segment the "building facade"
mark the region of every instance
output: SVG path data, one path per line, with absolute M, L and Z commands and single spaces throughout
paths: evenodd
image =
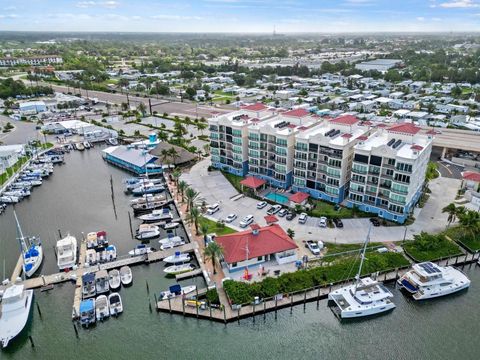
M 14 58 L 12 57 L 0 58 L 0 66 L 5 67 L 10 66 L 23 65 L 27 65 L 36 66 L 50 64 L 59 64 L 63 63 L 63 58 L 55 55 L 44 55 L 46 56 L 24 57 Z

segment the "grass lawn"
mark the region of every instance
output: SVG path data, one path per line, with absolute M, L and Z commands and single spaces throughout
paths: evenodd
M 219 225 L 219 223 L 203 217 L 201 217 L 199 223 L 199 229 L 202 225 L 203 224 L 207 224 L 209 228 L 209 232 L 216 233 L 217 235 L 218 236 L 236 233 L 237 231 L 227 226 L 223 226 Z
M 310 200 L 309 202 L 315 206 L 309 213 L 310 216 L 318 217 L 325 216 L 329 218 L 335 217 L 338 218 L 350 218 L 354 217 L 353 210 L 345 207 L 341 207 L 337 210 L 335 210 L 335 205 L 327 202 L 316 200 Z
M 222 173 L 225 177 L 232 185 L 237 191 L 241 193 L 242 191 L 242 187 L 240 183 L 244 178 L 243 177 L 232 174 L 222 171 Z
M 475 236 L 466 232 L 459 226 L 455 226 L 445 230 L 444 234 L 451 238 L 453 240 L 460 243 L 472 251 L 476 251 L 480 250 L 480 234 L 475 234 Z
M 420 239 L 418 235 L 414 241 L 407 242 L 403 247 L 406 252 L 417 262 L 432 261 L 452 256 L 461 255 L 462 253 L 460 247 L 452 241 L 445 238 L 442 234 L 434 235 L 427 234 L 425 239 Z
M 19 159 L 19 160 L 12 166 L 6 169 L 6 171 L 1 174 L 0 177 L 0 185 L 4 184 L 15 173 L 19 170 L 21 166 L 26 163 L 28 159 L 29 158 L 25 156 L 20 158 Z
M 361 249 L 363 246 L 363 244 L 337 244 L 328 242 L 324 243 L 324 244 L 327 249 L 327 254 L 329 255 Z M 382 246 L 383 244 L 379 242 L 370 242 L 369 245 L 367 249 L 374 247 Z

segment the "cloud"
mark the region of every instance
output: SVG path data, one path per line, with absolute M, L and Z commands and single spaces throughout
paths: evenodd
M 425 21 L 425 17 L 416 17 L 416 20 L 419 21 Z
M 81 1 L 76 4 L 77 7 L 82 8 L 98 7 L 102 7 L 112 9 L 116 8 L 119 6 L 119 2 L 115 1 Z
M 170 15 L 166 15 L 160 14 L 162 15 L 154 15 L 150 17 L 151 19 L 160 20 L 203 20 L 204 18 L 197 16 L 190 16 Z
M 468 8 L 479 7 L 479 4 L 476 3 L 472 0 L 456 0 L 458 1 L 445 2 L 438 5 L 439 7 L 446 8 Z
M 13 19 L 18 18 L 18 15 L 16 14 L 0 14 L 0 19 Z

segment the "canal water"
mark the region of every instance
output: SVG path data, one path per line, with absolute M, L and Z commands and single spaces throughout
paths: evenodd
M 77 339 L 71 319 L 74 285 L 66 282 L 47 293 L 35 292 L 35 300 L 41 311 L 41 317 L 36 306 L 26 332 L 0 353 L 0 359 L 134 359 L 286 359 L 478 359 L 480 350 L 478 338 L 480 327 L 480 268 L 466 266 L 464 270 L 473 281 L 469 291 L 446 298 L 420 303 L 413 302 L 394 289 L 396 309 L 390 314 L 365 321 L 340 323 L 327 307 L 326 301 L 320 301 L 318 310 L 315 302 L 292 308 L 279 311 L 276 321 L 273 313 L 258 316 L 227 325 L 162 313 L 150 312 L 149 302 L 153 303 L 153 293 L 168 287 L 173 282 L 162 275 L 163 263 L 133 267 L 134 285 L 121 291 L 125 312 L 118 318 L 113 318 L 88 329 L 80 329 Z M 119 254 L 124 254 L 138 242 L 131 239 L 128 217 L 128 198 L 123 192 L 122 180 L 129 175 L 103 162 L 99 148 L 66 154 L 66 164 L 55 168 L 55 173 L 40 187 L 35 189 L 29 199 L 17 205 L 16 208 L 24 233 L 40 235 L 46 248 L 46 253 L 42 271 L 46 273 L 57 272 L 53 247 L 58 237 L 57 228 L 64 235 L 68 232 L 80 238 L 81 233 L 103 229 L 107 231 L 110 241 L 117 245 Z M 8 277 L 18 257 L 18 246 L 15 240 L 15 229 L 11 206 L 0 218 L 0 261 L 5 260 Z M 110 174 L 113 180 L 118 219 L 113 213 L 110 186 Z M 32 336 L 35 346 L 31 346 L 28 335 Z M 195 281 L 185 280 L 186 285 Z

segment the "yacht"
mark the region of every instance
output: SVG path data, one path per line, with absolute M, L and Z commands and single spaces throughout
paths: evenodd
M 161 200 L 160 200 L 156 200 L 154 201 L 150 201 L 142 203 L 136 203 L 132 204 L 132 209 L 133 207 L 134 212 L 138 213 L 141 212 L 145 212 L 157 209 L 164 207 L 169 202 Z
M 354 284 L 346 286 L 331 292 L 328 296 L 329 303 L 331 304 L 334 311 L 341 319 L 358 318 L 379 314 L 392 310 L 397 306 L 391 301 L 393 294 L 381 283 L 368 277 L 360 278 L 361 273 L 365 257 L 366 250 L 370 239 L 370 228 L 362 251 L 359 269 L 356 275 L 356 280 Z
M 124 266 L 120 268 L 120 274 L 121 282 L 123 286 L 128 286 L 132 284 L 133 277 L 132 272 L 129 266 Z
M 161 184 L 155 184 L 150 182 L 140 185 L 132 190 L 132 194 L 135 196 L 140 196 L 146 194 L 156 194 L 161 192 L 165 190 L 165 186 Z
M 56 249 L 57 253 L 57 262 L 58 268 L 62 271 L 74 268 L 76 266 L 77 254 L 77 242 L 76 238 L 70 235 L 68 235 L 62 239 L 57 241 Z
M 171 210 L 168 208 L 162 208 L 164 209 L 153 210 L 151 213 L 138 216 L 139 219 L 145 222 L 154 222 L 172 220 L 173 216 Z
M 448 295 L 460 291 L 469 287 L 471 282 L 463 272 L 450 266 L 443 267 L 430 262 L 423 262 L 425 263 L 414 264 L 411 270 L 397 280 L 398 285 L 412 295 L 415 300 L 423 300 Z
M 97 232 L 97 246 L 102 247 L 104 247 L 108 245 L 107 233 L 104 231 L 101 231 Z
M 156 202 L 165 201 L 166 199 L 165 195 L 162 194 L 158 195 L 148 194 L 146 194 L 141 197 L 133 199 L 130 202 L 131 205 L 138 204 L 145 204 L 149 202 Z
M 170 238 L 160 240 L 161 245 L 160 248 L 161 250 L 165 250 L 180 246 L 187 244 L 186 243 L 183 237 L 179 236 L 174 236 L 172 237 L 168 237 Z
M 113 293 L 108 296 L 108 300 L 110 313 L 111 316 L 116 316 L 121 313 L 123 312 L 123 306 L 121 298 L 119 294 L 117 293 Z
M 95 306 L 96 320 L 98 321 L 102 321 L 110 316 L 109 308 L 108 299 L 106 295 L 101 295 L 95 299 Z
M 115 291 L 119 289 L 121 285 L 121 280 L 120 273 L 118 270 L 114 269 L 110 271 L 109 270 L 108 276 L 109 274 L 109 284 L 110 290 L 111 290 Z
M 107 270 L 100 270 L 95 273 L 95 279 L 96 293 L 99 294 L 108 293 L 110 289 L 109 286 L 109 278 Z
M 154 225 L 150 225 L 142 224 L 144 225 L 140 225 L 135 236 L 138 240 L 146 240 L 154 238 L 159 236 L 160 234 L 159 227 Z
M 163 226 L 164 230 L 170 230 L 175 229 L 180 226 L 180 223 L 178 222 L 169 222 L 171 223 L 167 223 Z
M 107 259 L 107 261 L 112 261 L 116 260 L 117 256 L 116 246 L 114 245 L 108 245 L 105 250 Z
M 86 251 L 86 255 L 85 264 L 89 266 L 93 266 L 97 264 L 97 254 L 95 250 L 93 249 L 87 249 Z
M 43 259 L 43 250 L 42 245 L 40 240 L 35 237 L 25 237 L 19 223 L 17 215 L 15 211 L 13 211 L 16 224 L 17 232 L 18 239 L 22 253 L 23 261 L 23 271 L 26 277 L 30 277 L 38 270 L 42 263 Z
M 33 290 L 25 290 L 24 285 L 18 285 L 14 284 L 7 287 L 4 292 L 1 302 L 0 321 L 0 347 L 5 348 L 13 338 L 17 336 L 24 328 L 30 316 L 30 311 L 33 299 Z
M 97 233 L 95 232 L 91 232 L 87 234 L 87 239 L 86 243 L 87 249 L 93 249 L 97 247 L 98 246 L 97 237 Z
M 95 303 L 95 299 L 92 298 L 81 301 L 80 306 L 80 324 L 83 326 L 87 327 L 91 324 L 95 323 L 96 319 Z

